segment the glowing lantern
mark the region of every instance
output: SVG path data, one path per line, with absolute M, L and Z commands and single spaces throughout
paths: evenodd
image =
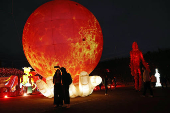
M 42 80 L 40 79 L 36 81 L 37 86 L 40 92 L 45 96 L 51 98 L 54 96 L 54 89 L 53 80 L 52 76 L 49 76 L 48 78 L 47 76 L 46 83 Z
M 91 76 L 89 77 L 88 73 L 84 71 L 80 73 L 79 79 L 79 83 L 75 85 L 73 84 L 74 83 L 70 84 L 69 89 L 69 93 L 71 98 L 73 98 L 79 96 L 84 97 L 89 95 L 93 92 L 94 88 L 102 82 L 102 78 L 99 76 Z M 48 77 L 47 78 L 46 80 L 47 84 L 42 80 L 41 79 L 37 80 L 37 82 L 36 83 L 39 90 L 44 96 L 51 98 L 54 96 L 54 85 L 52 85 L 53 79 L 49 78 L 52 76 Z
M 53 76 L 55 72 L 54 66 L 59 65 L 66 68 L 72 76 L 73 80 L 75 76 L 80 74 L 80 72 L 85 71 L 89 74 L 95 68 L 99 61 L 102 53 L 103 47 L 103 37 L 101 28 L 98 21 L 92 13 L 87 9 L 83 6 L 73 1 L 65 0 L 56 0 L 45 3 L 34 11 L 30 16 L 27 21 L 24 27 L 22 41 L 23 45 L 23 49 L 26 57 L 30 64 L 34 69 L 37 72 L 41 75 L 46 78 L 49 76 Z
M 73 98 L 79 96 L 79 88 L 78 87 L 80 86 L 76 85 L 76 86 L 72 83 L 71 85 L 70 83 L 69 89 L 69 93 L 71 98 Z
M 30 70 L 33 68 L 30 67 L 24 67 L 23 70 L 24 68 L 24 73 L 27 75 L 23 75 L 23 78 L 22 76 L 21 81 L 20 88 L 22 88 L 22 85 L 25 86 L 29 87 L 30 90 L 35 90 L 34 89 L 36 88 L 36 84 L 34 82 L 32 75 L 30 74 Z M 32 87 L 34 84 L 34 88 L 32 89 Z M 30 89 L 30 87 L 31 87 L 31 88 Z
M 8 80 L 5 80 L 8 82 L 6 83 L 5 84 L 6 87 L 10 87 L 12 91 L 15 91 L 16 90 L 16 86 L 18 83 L 18 76 L 12 76 L 14 75 L 10 76 Z
M 30 67 L 24 67 L 23 70 L 24 68 L 24 73 L 28 75 L 29 75 L 29 73 L 32 68 Z
M 102 82 L 102 78 L 96 75 L 92 76 L 90 76 L 90 80 L 93 87 L 94 87 L 98 85 Z
M 25 92 L 23 96 L 27 96 L 27 94 Z
M 91 92 L 91 90 L 89 86 L 89 77 L 88 73 L 83 71 L 83 72 L 80 73 L 79 80 L 79 85 L 80 95 L 83 96 L 83 97 L 89 95 L 87 94 L 91 94 L 88 92 Z
M 29 85 L 29 86 L 32 85 L 28 82 L 30 81 L 28 76 L 30 76 L 29 72 L 31 71 L 29 70 L 33 68 L 30 67 L 24 67 L 23 70 L 24 68 L 24 73 L 27 75 L 23 75 L 22 80 L 22 84 L 26 86 Z
M 79 83 L 75 85 L 71 84 L 69 88 L 70 97 L 73 97 L 71 98 L 79 96 L 84 97 L 89 95 L 93 92 L 94 88 L 102 82 L 102 78 L 99 76 L 90 76 L 89 78 L 89 74 L 87 72 L 83 71 L 82 71 L 79 76 Z

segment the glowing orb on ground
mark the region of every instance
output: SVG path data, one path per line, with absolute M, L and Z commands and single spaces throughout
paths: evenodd
M 73 1 L 65 0 L 55 0 L 46 3 L 39 7 L 31 14 L 26 23 L 24 27 L 22 41 L 23 45 L 23 49 L 26 57 L 30 64 L 34 69 L 37 72 L 41 75 L 46 78 L 49 76 L 53 76 L 55 72 L 54 66 L 59 65 L 66 68 L 68 72 L 72 75 L 72 79 L 73 78 L 81 73 L 79 72 L 85 71 L 89 74 L 94 69 L 100 60 L 103 48 L 103 37 L 101 28 L 99 23 L 95 17 L 90 11 L 80 4 Z
M 25 92 L 23 96 L 27 96 L 27 94 Z

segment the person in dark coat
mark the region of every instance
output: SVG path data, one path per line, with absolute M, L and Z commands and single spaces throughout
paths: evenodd
M 62 78 L 61 74 L 60 69 L 56 69 L 55 67 L 56 71 L 53 77 L 54 91 L 54 107 L 58 107 L 63 105 L 63 97 L 61 96 L 63 95 L 62 91 L 63 93 L 62 88 Z
M 70 99 L 69 90 L 69 86 L 72 82 L 72 79 L 70 74 L 68 73 L 67 72 L 65 68 L 63 67 L 61 67 L 62 75 L 63 91 L 64 95 L 64 104 L 68 105 L 66 107 L 66 108 L 70 108 Z
M 107 90 L 108 92 L 108 83 L 109 79 L 110 75 L 109 77 L 110 73 L 110 70 L 108 69 L 104 70 L 106 71 L 105 74 L 104 79 L 105 91 L 105 95 L 108 95 Z
M 107 90 L 108 92 L 108 86 L 107 88 L 108 82 L 108 75 L 105 75 L 104 77 L 104 81 L 105 91 L 105 95 L 108 95 Z
M 167 81 L 166 76 L 162 76 L 160 77 L 160 81 L 163 89 L 165 84 L 166 88 L 167 88 Z
M 150 83 L 150 75 L 148 70 L 145 69 L 147 68 L 143 67 L 142 70 L 144 70 L 143 75 L 143 79 L 144 89 L 142 97 L 145 97 L 146 91 L 148 88 L 150 91 L 150 97 L 153 97 L 153 93 Z

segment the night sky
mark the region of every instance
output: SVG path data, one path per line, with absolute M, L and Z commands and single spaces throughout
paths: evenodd
M 92 12 L 99 22 L 102 28 L 104 44 L 103 49 L 101 60 L 102 61 L 114 58 L 129 57 L 129 53 L 132 48 L 132 44 L 135 40 L 138 44 L 140 49 L 144 54 L 148 51 L 156 51 L 160 49 L 170 48 L 170 14 L 170 10 L 168 0 L 71 0 L 79 3 L 84 6 Z M 0 16 L 1 14 L 0 23 L 1 23 L 0 28 L 0 59 L 3 60 L 13 59 L 14 60 L 24 60 L 25 57 L 22 46 L 22 34 L 24 26 L 28 18 L 34 10 L 43 4 L 52 0 L 0 0 Z

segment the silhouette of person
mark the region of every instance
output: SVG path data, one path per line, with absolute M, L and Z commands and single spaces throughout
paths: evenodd
M 63 67 L 61 67 L 62 75 L 63 91 L 64 93 L 64 104 L 68 105 L 66 107 L 66 108 L 70 108 L 70 99 L 69 90 L 69 86 L 72 82 L 72 79 L 70 74 L 68 73 L 67 72 L 65 68 Z
M 111 91 L 112 80 L 109 76 L 108 81 L 108 85 L 110 88 Z
M 167 76 L 164 77 L 164 82 L 167 89 Z
M 167 88 L 167 80 L 165 76 L 161 76 L 160 79 L 160 81 L 161 83 L 163 89 L 165 84 L 166 88 Z
M 107 88 L 108 82 L 108 77 L 107 73 L 104 77 L 104 81 L 105 91 L 105 95 L 108 95 L 107 90 L 108 92 L 108 86 Z
M 153 94 L 152 89 L 150 83 L 150 77 L 148 69 L 147 71 L 143 66 L 142 70 L 144 70 L 143 74 L 143 78 L 144 86 L 143 96 L 145 96 L 147 88 L 150 90 L 150 97 L 153 97 Z
M 143 54 L 142 53 L 138 48 L 137 42 L 133 42 L 132 46 L 132 50 L 130 52 L 130 65 L 129 65 L 131 69 L 131 74 L 134 78 L 135 82 L 135 87 L 136 91 L 140 91 L 141 90 L 142 82 L 142 78 L 140 66 L 140 62 L 142 61 L 142 63 L 146 69 L 150 71 L 149 68 L 148 64 L 146 63 L 143 57 Z
M 54 91 L 54 107 L 58 107 L 63 105 L 63 98 L 62 95 L 63 95 L 62 91 L 63 93 L 62 88 L 62 79 L 60 69 L 56 68 L 55 67 L 56 71 L 53 77 Z
M 116 84 L 116 77 L 114 77 L 114 81 L 115 89 L 117 85 Z
M 100 91 L 101 89 L 102 83 L 100 83 L 99 85 Z
M 151 78 L 151 83 L 153 87 L 154 89 L 156 84 L 156 79 L 155 75 L 152 75 Z

